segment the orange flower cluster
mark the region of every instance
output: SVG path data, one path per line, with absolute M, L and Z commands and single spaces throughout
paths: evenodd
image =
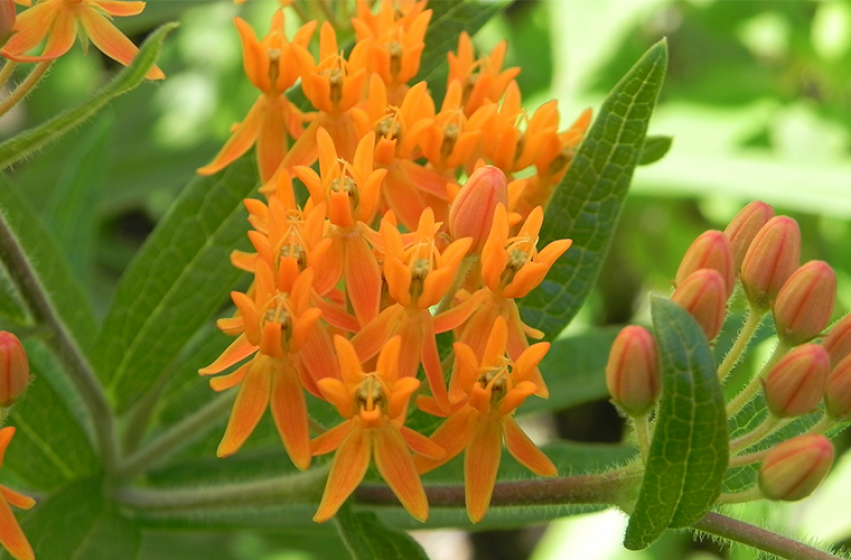
M 217 374 L 252 358 L 210 384 L 218 391 L 239 385 L 239 392 L 218 454 L 225 457 L 239 450 L 269 406 L 288 454 L 299 469 L 307 469 L 313 456 L 335 452 L 324 496 L 314 519 L 320 523 L 332 517 L 361 481 L 371 461 L 414 518 L 425 521 L 429 505 L 419 476 L 465 451 L 468 512 L 474 523 L 482 519 L 488 508 L 503 445 L 522 463 L 540 475 L 555 476 L 556 468 L 519 428 L 512 415 L 529 395 L 548 396 L 538 366 L 550 345 L 527 343 L 542 334 L 522 323 L 515 301 L 537 286 L 571 242 L 563 239 L 537 250 L 544 205 L 565 171 L 591 119 L 587 110 L 567 132 L 560 132 L 555 101 L 526 116 L 514 78 L 520 69 L 502 69 L 506 46 L 503 42 L 486 58 L 476 60 L 470 38 L 462 34 L 457 54 L 449 54 L 450 73 L 446 96 L 438 110 L 425 82 L 409 84 L 417 74 L 431 13 L 424 2 L 381 1 L 375 14 L 360 0 L 352 23 L 358 40 L 347 56 L 342 55 L 334 29 L 327 22 L 320 25 L 318 58 L 307 49 L 317 22 L 305 23 L 290 40 L 284 32 L 284 12 L 276 12 L 269 35 L 260 40 L 241 18 L 235 21 L 243 45 L 245 73 L 262 94 L 214 160 L 198 173 L 216 173 L 254 146 L 266 201 L 246 199 L 254 253 L 233 252 L 232 263 L 255 276 L 248 291 L 231 293 L 237 313 L 218 322 L 221 330 L 238 338 L 202 375 Z M 305 392 L 333 404 L 344 420 L 311 440 Z M 414 394 L 418 408 L 447 420 L 430 438 L 404 425 Z M 298 80 L 314 111 L 302 113 L 284 94 Z M 455 354 L 442 359 L 435 335 L 453 332 Z M 298 204 L 293 182 L 301 183 L 310 195 Z M 448 387 L 445 370 L 452 366 Z

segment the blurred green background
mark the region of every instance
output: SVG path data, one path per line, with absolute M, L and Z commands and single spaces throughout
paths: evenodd
M 670 49 L 668 76 L 650 133 L 674 136 L 673 148 L 662 161 L 637 170 L 616 239 L 596 291 L 570 331 L 648 320 L 647 292 L 669 293 L 670 281 L 687 246 L 703 229 L 722 228 L 743 204 L 758 198 L 799 220 L 804 238 L 803 260 L 824 259 L 836 268 L 838 280 L 837 318 L 851 307 L 851 2 L 664 0 L 526 0 L 513 3 L 476 36 L 477 46 L 486 50 L 504 38 L 509 41 L 508 65 L 523 67 L 518 79 L 528 110 L 557 97 L 565 126 L 586 106 L 593 107 L 652 43 L 667 36 Z M 145 85 L 113 102 L 104 113 L 14 170 L 11 178 L 39 209 L 60 240 L 96 309 L 103 314 L 119 277 L 143 241 L 199 167 L 209 161 L 227 137 L 230 124 L 241 119 L 257 95 L 243 75 L 241 49 L 231 18 L 239 13 L 263 35 L 277 0 L 252 0 L 241 9 L 227 1 L 151 0 L 142 16 L 115 22 L 138 43 L 158 24 L 176 19 L 182 26 L 169 38 L 160 63 L 169 79 Z M 756 558 L 756 554 L 740 546 L 731 551 L 711 541 L 694 542 L 687 533 L 670 534 L 643 553 L 626 552 L 620 545 L 626 517 L 612 510 L 517 531 L 477 533 L 443 532 L 418 535 L 434 559 L 535 559 L 578 558 L 589 560 Z M 146 535 L 141 558 L 163 560 L 201 557 L 240 560 L 301 560 L 345 557 L 344 547 L 328 528 L 317 527 L 315 535 L 285 531 L 181 534 L 164 531 Z M 793 536 L 851 543 L 851 460 L 840 455 L 831 477 L 814 497 L 800 504 L 740 506 L 730 513 Z M 93 48 L 87 57 L 76 47 L 23 105 L 0 120 L 0 138 L 5 138 L 86 98 L 117 70 Z M 560 437 L 582 441 L 619 441 L 624 424 L 606 401 L 565 410 L 548 423 Z M 838 440 L 839 450 L 848 448 L 847 436 Z

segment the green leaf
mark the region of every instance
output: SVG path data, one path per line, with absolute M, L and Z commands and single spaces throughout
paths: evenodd
M 670 149 L 673 141 L 673 137 L 667 136 L 648 136 L 645 140 L 639 159 L 638 165 L 649 165 L 662 159 Z
M 97 330 L 97 324 L 92 310 L 85 294 L 69 270 L 65 258 L 36 212 L 20 195 L 14 187 L 4 182 L 0 182 L 0 209 L 4 216 L 0 223 L 0 257 L 17 284 L 35 284 L 30 291 L 30 297 L 36 297 L 40 294 L 44 294 L 45 301 L 40 303 L 52 310 L 68 338 L 74 341 L 86 355 L 90 355 Z
M 335 525 L 353 560 L 371 560 L 375 559 L 390 560 L 429 560 L 421 546 L 408 535 L 399 531 L 390 529 L 383 524 L 374 513 L 357 513 L 346 503 L 334 517 Z
M 177 27 L 177 23 L 170 23 L 162 26 L 149 36 L 130 65 L 123 70 L 88 100 L 74 108 L 65 111 L 36 127 L 20 134 L 0 144 L 0 169 L 5 169 L 14 163 L 27 157 L 47 144 L 55 140 L 93 116 L 112 99 L 133 89 L 143 82 L 147 73 L 155 65 L 163 42 L 167 34 Z
M 69 485 L 38 504 L 22 521 L 22 527 L 34 550 L 36 558 L 43 560 L 133 560 L 139 551 L 141 534 L 131 521 L 121 516 L 115 505 L 105 500 L 99 480 L 83 480 Z M 4 551 L 0 558 L 6 559 L 10 556 Z
M 662 396 L 657 409 L 656 424 L 638 499 L 629 521 L 624 544 L 628 549 L 637 550 L 647 547 L 669 527 L 678 528 L 690 525 L 706 513 L 720 494 L 723 478 L 727 468 L 729 447 L 725 403 L 711 349 L 699 325 L 681 306 L 665 298 L 652 297 L 651 309 L 662 374 Z
M 15 406 L 10 416 L 10 424 L 16 428 L 16 434 L 11 445 L 12 449 L 4 458 L 4 468 L 9 468 L 22 480 L 35 489 L 46 491 L 53 490 L 68 482 L 97 472 L 99 465 L 85 432 L 60 396 L 63 387 L 55 385 L 58 366 L 50 364 L 47 351 L 37 346 L 27 345 L 33 379 L 27 390 Z M 53 375 L 48 374 L 49 369 L 54 369 Z
M 106 318 L 99 340 L 98 372 L 116 401 L 119 411 L 124 411 L 153 386 L 159 376 L 203 323 L 219 308 L 241 272 L 233 267 L 229 260 L 230 250 L 247 245 L 244 199 L 255 191 L 259 181 L 251 158 L 243 158 L 218 175 L 197 179 L 189 185 L 151 235 L 122 278 Z
M 620 328 L 604 328 L 590 331 L 579 335 L 560 338 L 554 341 L 549 351 L 542 361 L 540 367 L 550 391 L 549 399 L 529 398 L 518 410 L 518 414 L 542 411 L 557 411 L 588 402 L 609 398 L 605 380 L 605 369 L 610 348 Z
M 641 153 L 648 125 L 664 78 L 667 62 L 667 43 L 663 40 L 652 47 L 615 87 L 603 103 L 598 115 L 547 208 L 538 246 L 542 247 L 555 239 L 572 238 L 574 244 L 555 264 L 544 281 L 520 302 L 523 319 L 528 324 L 543 331 L 548 339 L 552 339 L 570 322 L 590 293 L 612 240 L 627 190 Z

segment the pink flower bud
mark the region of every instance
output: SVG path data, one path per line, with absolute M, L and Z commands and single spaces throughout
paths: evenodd
M 801 244 L 799 227 L 795 220 L 785 216 L 776 216 L 768 221 L 759 231 L 750 246 L 742 263 L 741 272 L 741 279 L 747 296 L 752 305 L 759 309 L 768 309 L 782 286 L 800 264 L 800 250 Z
M 18 338 L 14 334 L 4 331 L 0 331 L 0 407 L 7 407 L 14 403 L 25 391 L 30 381 L 29 365 L 26 353 Z
M 615 403 L 632 416 L 642 416 L 650 410 L 658 398 L 661 388 L 661 384 L 655 340 L 647 329 L 637 326 L 627 326 L 620 332 L 614 341 L 606 368 L 606 379 L 607 387 Z
M 779 444 L 766 455 L 761 466 L 758 479 L 761 492 L 767 498 L 771 500 L 796 501 L 809 496 L 821 483 L 830 469 L 835 451 L 830 441 L 822 435 L 802 435 Z
M 847 356 L 837 364 L 829 374 L 825 390 L 825 399 L 826 411 L 832 418 L 839 419 L 844 419 L 851 416 L 851 356 Z
M 759 201 L 754 201 L 747 205 L 733 218 L 724 231 L 730 242 L 736 270 L 740 269 L 748 249 L 758 232 L 774 215 L 774 211 L 771 206 Z
M 767 405 L 772 414 L 779 417 L 794 417 L 809 413 L 817 407 L 824 395 L 825 385 L 830 367 L 830 357 L 823 347 L 815 344 L 806 344 L 794 349 L 781 359 L 771 370 L 763 381 L 763 389 Z
M 731 296 L 735 283 L 735 268 L 729 240 L 721 231 L 711 230 L 703 233 L 694 241 L 685 254 L 677 272 L 674 285 L 679 286 L 691 272 L 701 269 L 713 269 L 718 271 L 724 280 L 727 290 L 727 297 Z
M 834 367 L 847 356 L 851 354 L 851 314 L 845 316 L 833 325 L 826 336 L 821 343 L 831 356 L 831 362 Z
M 500 203 L 507 207 L 508 201 L 506 178 L 501 170 L 492 166 L 483 166 L 473 172 L 466 183 L 460 190 L 450 207 L 448 220 L 450 233 L 454 239 L 469 237 L 473 239 L 470 252 L 475 253 L 480 252 L 489 234 L 492 227 L 496 206 Z
M 14 0 L 0 0 L 0 48 L 11 38 L 16 22 L 16 9 Z
M 714 340 L 721 331 L 727 310 L 727 290 L 724 279 L 717 270 L 709 269 L 700 269 L 690 274 L 678 287 L 670 299 L 677 303 L 685 309 L 697 320 L 709 341 Z
M 797 345 L 816 337 L 827 325 L 833 312 L 836 290 L 836 277 L 831 267 L 823 261 L 810 261 L 797 269 L 781 288 L 774 305 L 774 315 L 777 334 L 782 341 L 789 345 Z

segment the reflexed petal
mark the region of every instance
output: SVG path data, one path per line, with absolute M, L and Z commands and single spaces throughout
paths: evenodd
M 198 370 L 200 375 L 209 375 L 221 372 L 248 357 L 256 351 L 257 347 L 249 343 L 245 335 L 241 335 L 211 364 L 204 368 Z
M 431 317 L 429 316 L 422 321 L 422 327 L 424 331 L 422 338 L 421 357 L 427 380 L 433 396 L 437 402 L 444 410 L 449 411 L 450 407 L 449 398 L 434 331 L 431 325 Z M 427 310 L 422 312 L 428 314 Z
M 93 10 L 89 9 L 80 11 L 78 17 L 92 43 L 106 55 L 124 65 L 130 64 L 138 52 L 138 48 L 111 23 L 101 14 Z M 146 73 L 146 78 L 152 80 L 164 79 L 166 75 L 155 65 Z
M 286 108 L 287 101 L 279 95 L 276 99 L 270 99 L 268 103 L 268 109 L 260 125 L 257 140 L 257 158 L 261 182 L 266 183 L 273 177 L 287 153 Z
M 291 360 L 282 360 L 280 370 L 273 373 L 272 382 L 270 408 L 276 425 L 286 450 L 296 467 L 303 471 L 309 467 L 311 460 L 311 451 L 308 422 L 308 414 L 303 390 L 299 380 L 299 376 Z
M 444 464 L 459 454 L 468 444 L 478 420 L 484 419 L 476 410 L 468 406 L 464 406 L 449 416 L 435 431 L 429 438 L 446 451 L 446 456 L 441 459 L 432 459 L 419 455 L 414 456 L 414 460 L 420 474 L 424 474 Z
M 19 493 L 0 484 L 0 492 L 9 504 L 15 507 L 27 510 L 30 509 L 36 505 L 36 500 L 28 496 Z
M 219 171 L 244 154 L 256 141 L 265 111 L 265 98 L 261 96 L 252 107 L 244 120 L 236 128 L 231 136 L 211 163 L 198 169 L 197 172 L 202 175 L 211 175 Z
M 371 438 L 359 427 L 355 426 L 342 442 L 336 452 L 319 508 L 313 519 L 316 522 L 321 523 L 331 518 L 338 510 L 364 477 L 369 465 L 370 457 Z
M 316 297 L 313 301 L 316 306 L 322 312 L 322 317 L 328 324 L 348 332 L 354 333 L 360 331 L 360 326 L 356 318 L 342 309 L 320 297 Z
M 253 272 L 255 268 L 255 260 L 258 254 L 235 250 L 231 252 L 230 261 L 233 266 L 244 271 Z
M 253 431 L 260 420 L 268 405 L 270 396 L 271 374 L 269 366 L 270 358 L 258 358 L 252 364 L 243 381 L 232 411 L 224 436 L 216 452 L 219 457 L 226 457 L 238 451 Z
M 410 449 L 415 452 L 427 458 L 439 460 L 444 458 L 447 454 L 445 449 L 427 437 L 405 426 L 401 426 L 400 431 Z
M 476 425 L 466 450 L 464 463 L 467 512 L 470 519 L 474 524 L 482 520 L 486 513 L 489 505 L 501 457 L 502 447 L 502 429 L 500 423 L 494 418 L 482 418 L 481 422 Z
M 481 290 L 476 292 L 470 297 L 461 303 L 433 317 L 433 325 L 436 333 L 442 333 L 459 327 L 468 320 L 481 304 L 484 298 L 485 293 Z
M 15 32 L 3 48 L 3 53 L 16 61 L 18 55 L 23 55 L 32 50 L 42 42 L 50 30 L 57 12 L 62 5 L 58 2 L 41 2 L 23 12 L 17 16 Z
M 145 7 L 145 2 L 141 1 L 98 0 L 97 0 L 94 3 L 96 6 L 112 16 L 121 17 L 135 16 L 141 13 Z
M 397 304 L 389 307 L 380 313 L 378 317 L 366 324 L 350 341 L 354 347 L 361 362 L 368 360 L 377 355 L 387 339 L 398 331 L 399 323 L 403 318 L 404 308 Z
M 516 364 L 520 359 L 529 346 L 524 331 L 517 307 L 513 300 L 508 300 L 511 305 L 508 318 L 508 337 L 507 348 L 509 356 Z M 535 394 L 540 397 L 545 399 L 549 397 L 549 391 L 541 373 L 536 364 L 530 376 L 524 372 L 524 376 L 536 384 L 538 388 Z
M 68 52 L 73 45 L 76 37 L 77 29 L 77 21 L 74 15 L 64 10 L 60 10 L 55 14 L 55 18 L 50 29 L 44 49 L 40 55 L 34 56 L 15 56 L 14 59 L 20 62 L 39 62 L 58 58 Z
M 16 429 L 12 426 L 8 426 L 0 429 L 0 465 L 2 465 L 3 459 L 7 448 L 11 440 L 15 433 Z
M 323 455 L 331 452 L 338 448 L 347 435 L 349 434 L 354 424 L 354 421 L 345 421 L 340 424 L 326 431 L 311 441 L 311 451 L 314 456 Z
M 398 430 L 392 427 L 388 422 L 383 427 L 374 431 L 374 458 L 378 470 L 408 512 L 419 521 L 424 522 L 428 517 L 428 504 L 424 490 L 406 442 Z
M 5 499 L 0 499 L 0 542 L 15 559 L 20 560 L 34 560 L 34 554 L 32 549 Z
M 381 273 L 373 252 L 362 236 L 347 238 L 344 269 L 346 290 L 356 315 L 362 326 L 375 318 L 379 313 L 381 290 Z
M 556 468 L 552 462 L 531 440 L 522 430 L 512 416 L 505 416 L 504 421 L 505 439 L 508 450 L 515 459 L 537 475 L 542 476 L 555 476 L 558 474 Z
M 243 380 L 250 366 L 250 363 L 244 365 L 233 372 L 229 374 L 211 379 L 210 382 L 210 386 L 214 391 L 219 392 L 232 388 Z

